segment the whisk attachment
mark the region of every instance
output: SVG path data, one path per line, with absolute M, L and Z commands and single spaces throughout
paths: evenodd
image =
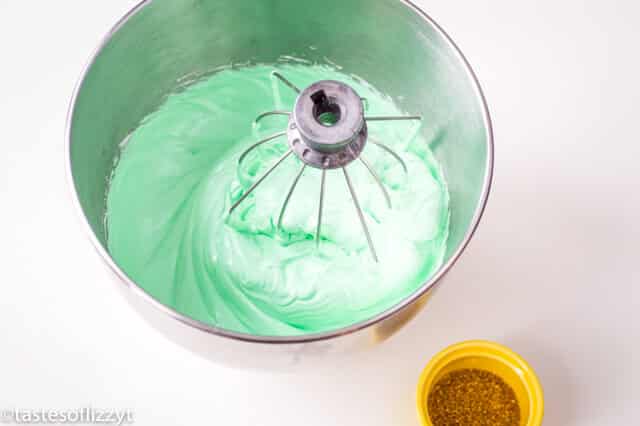
M 230 208 L 229 214 L 245 199 L 288 157 L 293 153 L 303 164 L 291 184 L 282 205 L 277 223 L 277 229 L 281 229 L 285 213 L 293 193 L 308 166 L 321 170 L 321 176 L 317 223 L 315 236 L 316 244 L 320 244 L 322 227 L 326 177 L 327 170 L 341 168 L 360 223 L 373 259 L 377 262 L 378 258 L 368 226 L 353 185 L 346 167 L 357 159 L 363 164 L 383 193 L 387 206 L 391 208 L 391 197 L 381 178 L 369 162 L 361 155 L 368 139 L 367 121 L 380 121 L 421 120 L 421 116 L 364 116 L 363 99 L 348 85 L 339 81 L 327 80 L 319 81 L 302 90 L 277 71 L 271 74 L 299 95 L 291 112 L 280 110 L 268 111 L 256 116 L 255 123 L 270 115 L 285 115 L 289 117 L 286 130 L 267 137 L 253 144 L 240 155 L 239 164 L 254 149 L 265 143 L 286 135 L 289 149 L 265 172 L 254 182 Z M 371 142 L 391 155 L 399 162 L 406 174 L 407 166 L 400 156 L 388 146 L 378 141 L 371 140 Z

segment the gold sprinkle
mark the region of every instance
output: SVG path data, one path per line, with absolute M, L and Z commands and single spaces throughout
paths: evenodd
M 460 369 L 448 373 L 438 380 L 430 392 L 428 397 L 427 406 L 430 419 L 434 426 L 452 426 L 456 425 L 475 426 L 518 426 L 520 422 L 520 408 L 513 389 L 498 376 L 490 372 L 478 369 Z

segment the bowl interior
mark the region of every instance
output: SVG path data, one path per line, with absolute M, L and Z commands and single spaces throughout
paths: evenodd
M 469 231 L 475 226 L 486 197 L 491 165 L 492 148 L 487 114 L 479 88 L 464 59 L 437 26 L 406 1 L 394 0 L 326 0 L 322 2 L 302 2 L 298 0 L 155 0 L 142 3 L 119 23 L 101 46 L 80 83 L 71 111 L 69 126 L 69 158 L 72 179 L 81 208 L 99 244 L 107 251 L 105 224 L 106 193 L 119 145 L 144 117 L 160 105 L 165 96 L 190 81 L 228 64 L 273 63 L 288 58 L 296 58 L 321 63 L 337 64 L 346 73 L 357 75 L 391 97 L 406 111 L 424 116 L 423 133 L 443 167 L 450 191 L 450 232 L 445 260 L 445 265 L 465 242 Z

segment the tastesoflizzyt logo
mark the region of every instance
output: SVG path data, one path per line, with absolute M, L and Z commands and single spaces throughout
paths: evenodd
M 60 410 L 58 409 L 27 409 L 19 408 L 0 410 L 0 422 L 7 424 L 97 424 L 118 425 L 131 424 L 135 421 L 132 410 L 101 409 L 90 407 L 83 407 L 85 408 Z

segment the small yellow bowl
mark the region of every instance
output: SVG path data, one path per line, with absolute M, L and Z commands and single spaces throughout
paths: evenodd
M 538 379 L 531 367 L 518 355 L 509 349 L 501 345 L 486 341 L 475 340 L 458 343 L 448 347 L 433 357 L 421 374 L 417 390 L 417 409 L 423 426 L 433 426 L 428 413 L 427 399 L 432 388 L 442 376 L 454 370 L 472 368 L 484 370 L 495 374 L 504 380 L 515 392 L 521 410 L 521 421 L 519 426 L 538 426 L 542 424 L 544 408 L 543 393 Z

